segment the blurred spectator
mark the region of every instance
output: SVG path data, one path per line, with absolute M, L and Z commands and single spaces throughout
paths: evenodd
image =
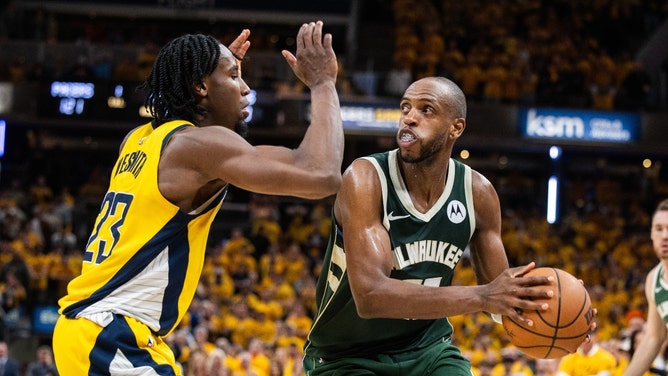
M 501 350 L 501 363 L 495 366 L 491 372 L 491 376 L 533 376 L 533 372 L 530 367 L 526 363 L 526 356 L 513 347 L 507 347 Z
M 55 300 L 60 297 L 49 297 L 48 290 L 49 269 L 52 257 L 50 253 L 41 252 L 41 249 L 34 249 L 32 253 L 25 255 L 25 262 L 29 271 L 30 283 L 28 287 L 29 303 L 31 308 L 35 305 L 39 305 L 55 303 Z
M 251 354 L 247 351 L 242 351 L 239 356 L 240 360 L 240 365 L 238 369 L 233 370 L 232 376 L 266 376 L 269 374 L 262 371 L 263 370 L 258 369 L 254 366 L 252 362 L 252 358 Z
M 174 353 L 175 358 L 178 364 L 182 366 L 188 363 L 191 351 L 188 338 L 188 328 L 182 326 L 167 336 L 164 340 L 167 342 Z
M 259 225 L 256 231 L 250 235 L 250 240 L 255 250 L 253 254 L 255 258 L 259 261 L 262 259 L 264 255 L 268 253 L 272 243 L 266 231 L 266 227 L 263 225 Z
M 186 366 L 186 371 L 185 375 L 190 376 L 208 376 L 207 365 L 208 354 L 202 348 L 197 348 L 192 351 Z
M 480 361 L 477 366 L 472 368 L 472 372 L 474 376 L 492 376 L 492 371 L 494 368 L 496 364 L 495 362 L 491 360 L 486 359 L 481 361 Z
M 76 249 L 77 245 L 77 237 L 72 231 L 72 225 L 65 225 L 61 226 L 52 233 L 50 240 L 52 247 L 62 247 L 65 253 L 70 253 Z
M 229 269 L 225 264 L 225 259 L 222 255 L 222 245 L 218 245 L 214 247 L 212 252 L 206 256 L 202 274 L 202 281 L 208 286 L 210 297 L 215 304 L 227 304 L 233 295 L 235 287 L 234 282 L 229 273 Z
M 7 277 L 7 274 L 12 274 L 23 287 L 28 286 L 30 282 L 30 276 L 28 268 L 23 255 L 14 245 L 0 239 L 0 253 L 2 254 L 5 261 L 0 268 L 0 281 L 5 281 Z
M 27 291 L 26 286 L 21 283 L 12 270 L 4 274 L 4 278 L 0 283 L 0 315 L 4 329 L 18 329 L 20 322 L 26 315 Z
M 630 111 L 634 111 L 645 110 L 649 108 L 649 95 L 651 88 L 651 80 L 649 75 L 640 62 L 634 62 L 630 69 L 623 78 L 620 84 L 619 90 L 615 98 L 615 109 Z
M 65 253 L 63 247 L 54 246 L 51 251 L 51 263 L 49 269 L 49 280 L 48 282 L 49 296 L 57 300 L 59 298 L 65 295 L 67 291 L 67 285 L 73 278 L 81 273 L 81 268 L 83 260 L 83 255 L 74 253 Z
M 482 68 L 478 62 L 477 57 L 474 53 L 470 52 L 466 57 L 466 61 L 461 66 L 455 73 L 454 81 L 459 84 L 465 95 L 473 101 L 480 100 L 482 96 L 482 92 L 481 88 L 484 82 L 484 73 Z
M 248 345 L 248 353 L 250 356 L 251 360 L 250 360 L 252 368 L 256 370 L 259 374 L 264 375 L 268 375 L 270 371 L 270 366 L 271 360 L 266 354 L 263 342 L 257 338 L 250 338 Z
M 33 204 L 41 206 L 50 201 L 54 199 L 54 193 L 52 188 L 48 184 L 46 176 L 41 174 L 36 177 L 34 181 L 29 188 L 29 192 L 30 198 Z
M 484 70 L 483 77 L 484 81 L 483 92 L 483 101 L 486 103 L 491 103 L 496 104 L 501 103 L 504 95 L 504 91 L 507 90 L 509 77 L 509 72 L 506 66 L 506 62 L 498 55 L 492 58 L 491 64 Z
M 303 375 L 302 362 L 303 354 L 300 347 L 295 344 L 291 344 L 286 347 L 280 347 L 276 349 L 274 359 L 273 357 L 271 368 L 273 370 L 269 373 L 272 375 L 286 376 Z M 274 371 L 276 367 L 278 372 Z
M 229 371 L 225 363 L 226 355 L 224 351 L 220 348 L 216 348 L 208 355 L 205 368 L 206 370 L 206 376 L 229 376 Z
M 590 332 L 590 341 L 586 341 L 579 347 L 575 353 L 569 354 L 561 358 L 558 369 L 558 376 L 587 376 L 591 375 L 610 376 L 615 372 L 617 365 L 617 361 L 613 354 L 601 347 L 598 340 L 597 330 Z
M 37 348 L 36 353 L 36 359 L 28 364 L 25 374 L 25 376 L 57 376 L 59 375 L 54 362 L 52 350 L 50 346 L 46 345 L 42 345 Z
M 211 353 L 216 347 L 214 343 L 210 341 L 209 330 L 204 323 L 199 325 L 195 328 L 193 332 L 194 338 L 193 350 L 200 349 L 204 351 L 207 355 Z
M 557 374 L 559 363 L 559 359 L 535 359 L 535 376 L 556 376 Z
M 9 350 L 7 342 L 4 341 L 0 341 L 0 375 L 7 376 L 19 376 L 20 374 L 19 366 L 18 362 L 9 357 Z

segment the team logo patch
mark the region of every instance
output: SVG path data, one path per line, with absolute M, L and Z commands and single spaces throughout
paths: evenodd
M 461 223 L 465 219 L 467 214 L 465 206 L 461 202 L 457 200 L 453 200 L 448 203 L 447 210 L 447 215 L 449 219 L 452 223 L 457 224 Z

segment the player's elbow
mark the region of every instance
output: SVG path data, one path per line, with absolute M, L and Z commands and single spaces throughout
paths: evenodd
M 387 313 L 383 310 L 382 306 L 376 304 L 370 303 L 372 304 L 366 303 L 360 303 L 356 302 L 357 313 L 361 318 L 366 319 L 382 318 L 386 317 Z
M 358 294 L 354 296 L 357 313 L 361 318 L 367 319 L 378 318 L 382 317 L 383 311 L 382 305 L 378 301 L 372 294 Z
M 338 193 L 342 182 L 342 176 L 339 170 L 324 177 L 324 197 L 326 197 Z
M 310 186 L 312 189 L 310 195 L 306 198 L 315 199 L 320 199 L 325 198 L 338 193 L 342 180 L 340 172 L 334 172 L 330 173 L 324 173 L 312 176 L 312 183 Z
M 358 300 L 356 298 L 355 302 L 357 313 L 358 314 L 360 318 L 366 319 L 370 319 L 375 317 L 373 311 L 370 306 L 370 305 L 363 302 L 363 298 Z

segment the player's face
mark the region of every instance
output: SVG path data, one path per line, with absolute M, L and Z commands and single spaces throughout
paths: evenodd
M 432 80 L 420 80 L 411 85 L 406 91 L 400 103 L 401 114 L 397 141 L 400 151 L 400 156 L 403 161 L 409 163 L 417 163 L 428 159 L 442 152 L 449 154 L 455 140 L 460 135 L 464 125 L 464 119 L 455 118 L 449 105 L 447 89 L 444 85 Z
M 221 45 L 221 54 L 218 66 L 213 73 L 204 79 L 204 88 L 206 92 L 202 99 L 201 105 L 207 110 L 207 114 L 206 125 L 221 125 L 234 130 L 243 135 L 247 128 L 244 120 L 250 114 L 246 108 L 249 104 L 246 96 L 250 93 L 250 89 L 241 76 L 241 68 L 240 63 L 235 59 L 227 48 Z
M 662 260 L 668 260 L 668 210 L 662 210 L 657 212 L 656 212 L 652 220 L 651 235 L 653 246 L 658 258 Z

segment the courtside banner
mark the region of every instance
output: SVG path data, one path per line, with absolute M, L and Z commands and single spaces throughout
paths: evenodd
M 397 130 L 401 112 L 396 104 L 382 104 L 360 103 L 349 103 L 341 102 L 341 112 L 343 127 L 347 129 L 387 130 Z
M 41 333 L 52 333 L 54 329 L 57 320 L 59 316 L 57 306 L 35 306 L 32 316 L 32 328 L 34 332 Z
M 567 109 L 531 108 L 520 108 L 518 114 L 518 120 L 523 137 L 547 140 L 581 141 L 594 142 L 619 143 L 633 142 L 637 140 L 640 126 L 640 115 L 630 113 L 575 110 Z

